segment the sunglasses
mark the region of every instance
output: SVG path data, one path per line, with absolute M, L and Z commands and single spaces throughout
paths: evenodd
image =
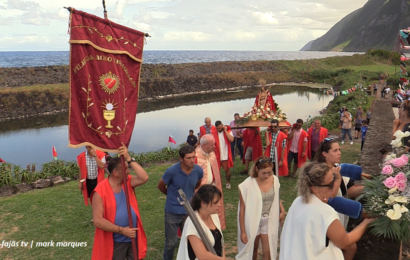
M 326 141 L 331 141 L 335 139 L 333 138 L 326 138 L 321 142 L 324 143 Z
M 271 125 L 272 128 L 277 128 L 279 126 L 275 125 L 277 126 Z
M 333 182 L 332 180 L 329 184 L 323 185 L 316 185 L 314 186 L 321 187 L 330 187 L 328 188 L 332 190 L 334 188 L 335 180 L 335 174 L 333 174 Z
M 269 162 L 272 162 L 272 158 L 267 158 L 269 159 L 259 159 L 258 163 L 259 162 L 261 164 Z

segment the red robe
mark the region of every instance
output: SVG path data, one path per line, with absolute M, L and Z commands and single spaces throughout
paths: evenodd
M 205 135 L 206 135 L 206 129 L 204 125 L 200 127 L 200 135 L 201 137 Z M 214 125 L 211 125 L 211 135 L 213 130 L 214 131 L 215 130 L 216 132 L 216 129 Z
M 269 107 L 270 109 L 276 113 L 276 108 L 274 102 L 274 101 L 270 92 L 268 91 L 267 90 L 267 95 L 265 105 L 263 109 L 265 110 Z M 259 101 L 259 95 L 261 94 L 258 94 L 255 100 L 254 106 L 257 106 L 255 107 L 260 108 Z
M 301 129 L 301 133 L 299 137 L 298 146 L 298 163 L 297 167 L 299 168 L 306 162 L 307 158 L 307 149 L 306 147 L 305 155 L 306 156 L 302 157 L 304 143 L 304 139 L 308 136 L 307 132 L 305 130 Z M 289 144 L 288 146 L 290 152 L 290 148 L 292 144 L 293 138 L 289 140 L 288 139 Z M 306 145 L 308 146 L 308 142 Z
M 259 157 L 262 155 L 262 143 L 261 139 L 260 130 L 258 126 L 257 130 L 260 134 L 256 134 L 255 130 L 251 129 L 245 129 L 243 133 L 244 149 L 244 153 L 246 153 L 247 148 L 250 147 L 252 148 L 252 161 L 254 161 Z M 245 161 L 245 156 L 243 156 L 242 160 L 244 165 Z
M 312 155 L 312 149 L 311 151 L 312 141 L 313 127 L 310 127 L 308 130 L 308 136 L 307 151 L 307 155 L 310 161 L 312 161 L 313 160 Z M 320 128 L 319 139 L 319 145 L 327 136 L 328 138 L 328 131 L 326 128 L 322 127 Z
M 216 127 L 214 127 L 211 134 L 214 136 L 215 142 L 215 148 L 214 152 L 217 159 L 218 165 L 219 169 L 221 165 L 220 154 L 220 146 L 218 132 L 216 129 Z M 224 138 L 226 143 L 228 147 L 228 168 L 232 168 L 233 166 L 233 160 L 231 150 L 231 144 L 227 138 L 226 134 L 224 132 Z M 231 131 L 231 127 L 229 126 L 227 126 L 227 130 L 230 131 Z
M 86 157 L 86 152 L 84 152 L 77 156 L 78 167 L 79 166 L 81 174 L 81 179 L 86 179 L 87 177 Z M 82 184 L 83 190 L 82 188 L 82 192 L 85 204 L 86 205 L 88 206 L 88 193 L 86 185 L 86 181 L 85 180 Z M 104 168 L 103 169 L 99 169 L 97 165 L 98 171 L 97 180 L 97 184 L 104 180 L 105 175 Z M 100 160 L 104 159 L 106 154 L 103 152 L 98 150 L 94 150 L 96 151 L 96 155 Z
M 218 163 L 214 152 L 209 153 L 208 155 L 203 152 L 200 146 L 195 149 L 196 152 L 195 163 L 200 166 L 203 170 L 204 174 L 201 182 L 201 186 L 207 184 L 208 179 L 208 175 L 211 174 L 213 181 L 212 181 L 215 185 L 220 191 L 222 195 L 221 199 L 220 197 L 221 206 L 218 211 L 218 215 L 220 222 L 222 231 L 226 229 L 225 209 L 224 206 L 223 194 L 222 183 L 220 173 L 220 168 L 218 168 Z M 207 159 L 209 160 L 211 168 L 211 172 L 208 172 L 208 163 Z M 199 189 L 198 188 L 195 192 Z
M 277 158 L 278 156 L 278 163 L 282 158 L 282 143 L 284 139 L 287 139 L 287 135 L 280 131 L 279 130 L 279 134 L 276 140 L 275 146 L 277 147 L 277 151 L 278 153 Z M 287 176 L 288 174 L 288 167 L 286 150 L 284 156 L 283 160 L 283 164 L 282 167 L 279 167 L 278 165 L 279 176 Z M 270 154 L 272 142 L 272 136 L 270 132 L 268 135 L 268 136 L 270 143 L 270 145 L 266 147 L 265 155 L 270 158 Z
M 92 260 L 112 260 L 114 247 L 113 233 L 104 231 L 103 229 L 95 228 L 94 242 L 92 254 Z M 97 186 L 91 196 L 91 201 L 95 192 L 99 194 L 103 200 L 104 214 L 103 213 L 104 218 L 113 223 L 115 222 L 116 210 L 116 200 L 110 184 L 107 178 Z M 146 257 L 147 245 L 147 238 L 141 221 L 139 209 L 134 188 L 131 187 L 131 176 L 128 176 L 127 186 L 128 186 L 130 206 L 131 206 L 137 216 L 138 227 L 137 234 L 138 259 L 142 259 Z M 121 187 L 124 189 L 124 182 Z

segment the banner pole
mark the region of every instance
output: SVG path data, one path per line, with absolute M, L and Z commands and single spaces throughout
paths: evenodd
M 121 161 L 123 177 L 124 183 L 123 181 L 124 187 L 124 191 L 125 193 L 127 210 L 129 223 L 129 228 L 133 228 L 133 224 L 131 212 L 129 197 L 128 182 L 128 177 L 126 173 L 126 169 L 125 160 L 123 155 L 121 155 Z M 134 260 L 138 260 L 138 249 L 137 245 L 138 239 L 138 231 L 136 231 L 136 237 L 133 239 L 131 239 L 134 258 Z M 138 220 L 137 218 L 136 228 L 138 228 Z

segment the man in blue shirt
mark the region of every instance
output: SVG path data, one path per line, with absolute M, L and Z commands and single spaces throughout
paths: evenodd
M 178 198 L 180 197 L 177 190 L 182 189 L 186 195 L 188 200 L 191 200 L 196 189 L 200 186 L 203 175 L 203 169 L 199 166 L 195 164 L 195 149 L 191 146 L 187 145 L 180 148 L 179 152 L 180 158 L 180 162 L 168 168 L 163 175 L 158 184 L 158 189 L 167 196 L 165 206 L 165 243 L 163 255 L 163 260 L 172 260 L 173 258 L 175 248 L 177 245 L 177 237 L 178 227 L 182 230 L 187 213 L 183 206 L 179 204 Z

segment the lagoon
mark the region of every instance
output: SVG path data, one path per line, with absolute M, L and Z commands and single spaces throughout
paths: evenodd
M 221 92 L 191 95 L 173 98 L 148 101 L 140 101 L 138 105 L 138 112 L 129 150 L 138 153 L 158 150 L 168 145 L 168 136 L 172 135 L 178 144 L 185 143 L 188 132 L 191 128 L 197 135 L 205 117 L 209 116 L 214 124 L 215 120 L 220 120 L 225 124 L 229 124 L 236 112 L 242 114 L 251 109 L 259 89 L 254 87 L 236 92 Z M 73 149 L 68 147 L 68 113 L 63 113 L 55 115 L 44 116 L 1 122 L 0 127 L 0 157 L 7 162 L 22 166 L 33 163 L 39 165 L 53 160 L 52 147 L 55 146 L 58 153 L 58 159 L 71 161 L 76 160 L 76 156 L 86 148 Z M 281 110 L 287 114 L 289 122 L 294 123 L 299 117 L 305 121 L 308 116 L 316 116 L 332 100 L 334 96 L 324 94 L 323 90 L 299 86 L 272 86 L 270 90 Z M 178 146 L 171 143 L 172 148 Z

